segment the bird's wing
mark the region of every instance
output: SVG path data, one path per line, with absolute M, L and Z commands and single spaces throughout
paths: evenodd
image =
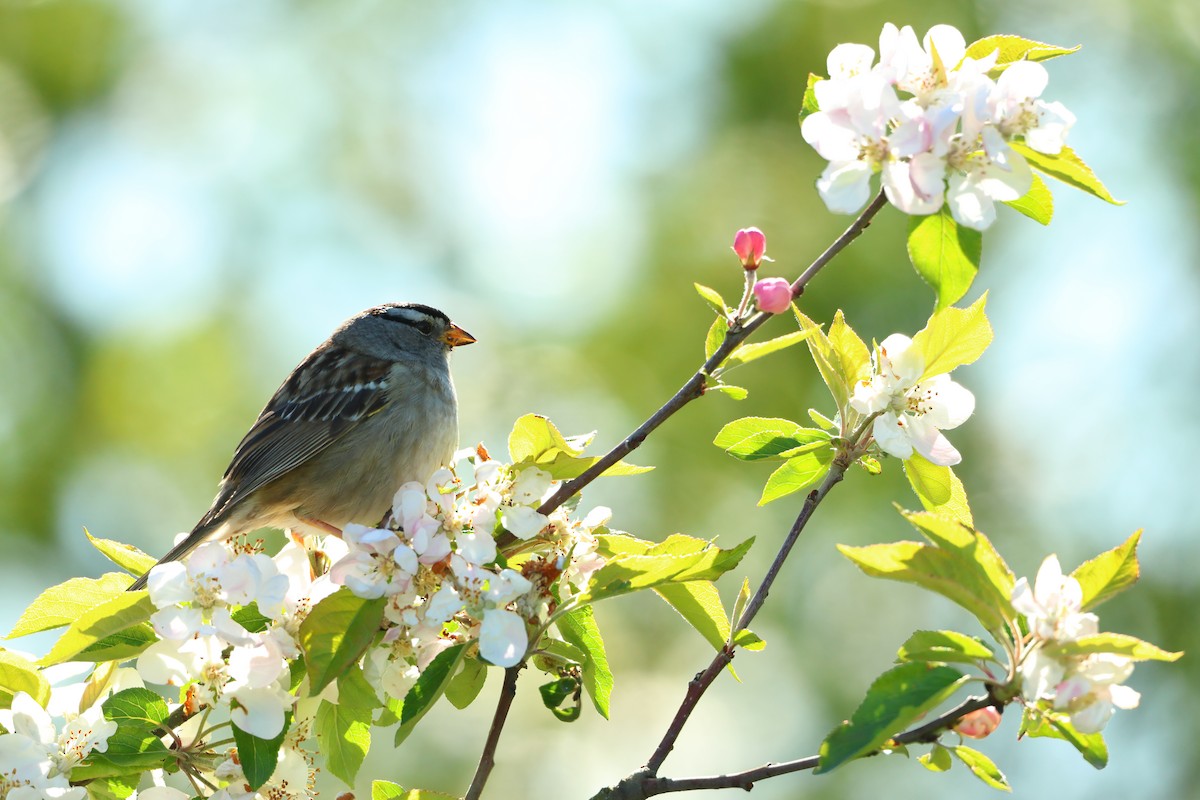
M 383 409 L 389 402 L 388 384 L 393 363 L 357 353 L 347 361 L 341 348 L 329 347 L 316 350 L 296 368 L 267 404 L 253 426 L 238 446 L 222 481 L 222 490 L 200 525 L 212 522 L 260 487 L 303 464 L 337 440 L 358 421 Z

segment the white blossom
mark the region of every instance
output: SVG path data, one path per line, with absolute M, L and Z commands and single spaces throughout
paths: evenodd
M 1050 555 L 1043 562 L 1037 574 L 1035 585 L 1031 588 L 1027 579 L 1022 576 L 1014 586 L 1011 599 L 1014 609 L 1023 614 L 1028 621 L 1031 632 L 1040 639 L 1062 643 L 1073 641 L 1083 636 L 1094 634 L 1098 631 L 1098 619 L 1095 614 L 1081 612 L 1082 590 L 1076 578 L 1063 574 L 1059 561 L 1055 555 Z

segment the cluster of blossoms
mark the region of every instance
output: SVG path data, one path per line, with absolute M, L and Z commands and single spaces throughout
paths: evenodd
M 966 421 L 974 411 L 974 395 L 945 374 L 923 378 L 925 360 L 910 338 L 901 334 L 893 334 L 879 344 L 873 356 L 872 377 L 857 384 L 850 400 L 851 407 L 863 414 L 878 414 L 873 423 L 872 436 L 885 453 L 903 459 L 909 458 L 915 450 L 932 463 L 942 466 L 951 466 L 961 462 L 961 455 L 940 431 L 954 428 Z
M 82 800 L 87 796 L 84 788 L 70 786 L 69 779 L 71 769 L 86 760 L 92 752 L 102 753 L 107 750 L 108 740 L 116 731 L 118 725 L 103 718 L 99 701 L 80 711 L 84 683 L 77 683 L 72 688 L 54 691 L 48 708 L 44 708 L 26 692 L 15 694 L 9 709 L 0 711 L 0 725 L 6 733 L 0 734 L 0 797 L 9 800 L 42 800 L 46 798 L 64 798 L 68 800 Z M 116 670 L 101 695 L 101 699 L 120 685 L 140 682 L 133 670 Z M 63 721 L 56 725 L 55 717 Z
M 528 629 L 545 624 L 554 606 L 582 589 L 602 564 L 592 531 L 608 522 L 610 511 L 598 507 L 581 520 L 573 520 L 564 506 L 545 516 L 536 510 L 558 485 L 546 471 L 530 465 L 519 470 L 492 460 L 481 450 L 458 454 L 473 468 L 470 482 L 455 474 L 465 468 L 439 470 L 426 484 L 408 483 L 397 494 L 391 524 L 382 530 L 349 525 L 343 534 L 350 554 L 333 565 L 328 577 L 364 598 L 386 597 L 385 619 L 388 624 L 381 646 L 368 653 L 365 675 L 385 696 L 402 697 L 437 654 L 458 643 L 477 641 L 480 656 L 491 664 L 508 668 L 523 660 L 529 644 Z M 498 554 L 496 537 L 506 532 L 524 544 L 505 561 Z
M 1056 556 L 1050 555 L 1041 565 L 1032 589 L 1027 579 L 1021 578 L 1013 589 L 1012 606 L 1025 617 L 1028 624 L 1030 643 L 1019 666 L 1023 697 L 1029 704 L 1047 700 L 1053 709 L 1067 713 L 1073 726 L 1083 734 L 1097 733 L 1102 730 L 1117 708 L 1132 709 L 1139 704 L 1140 693 L 1122 684 L 1134 670 L 1132 659 L 1109 653 L 1073 655 L 1063 653 L 1061 646 L 1098 632 L 1097 615 L 1081 611 L 1082 593 L 1079 581 L 1063 572 Z
M 878 64 L 872 47 L 860 44 L 839 44 L 827 58 L 829 78 L 814 84 L 813 91 L 820 110 L 804 118 L 801 135 L 829 163 L 816 185 L 829 210 L 853 214 L 870 199 L 870 178 L 879 171 L 888 201 L 907 214 L 926 215 L 938 212 L 946 202 L 958 223 L 981 231 L 995 220 L 995 202 L 1020 199 L 1032 187 L 1032 173 L 1025 159 L 1009 143 L 1019 138 L 1030 149 L 1049 155 L 1059 155 L 1076 117 L 1061 104 L 1040 99 L 1049 79 L 1045 68 L 1031 60 L 1008 64 L 994 81 L 989 75 L 997 66 L 997 51 L 975 58 L 969 56 L 963 35 L 950 25 L 933 26 L 920 43 L 910 26 L 898 29 L 889 22 L 880 35 Z

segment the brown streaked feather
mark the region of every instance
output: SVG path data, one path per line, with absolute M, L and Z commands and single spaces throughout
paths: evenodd
M 221 493 L 200 525 L 211 523 L 257 489 L 303 464 L 337 440 L 356 422 L 383 409 L 388 401 L 388 382 L 392 362 L 357 353 L 348 361 L 339 347 L 331 346 L 316 350 L 297 367 L 272 397 L 238 447 L 224 476 Z

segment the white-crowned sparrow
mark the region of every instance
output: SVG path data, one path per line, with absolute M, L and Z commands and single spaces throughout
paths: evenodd
M 345 322 L 294 369 L 264 408 L 237 448 L 211 507 L 190 533 L 157 563 L 178 560 L 204 542 L 267 527 L 329 531 L 353 522 L 376 525 L 385 515 L 401 483 L 426 480 L 439 466 L 448 462 L 458 441 L 457 402 L 448 364 L 449 349 L 476 341 L 442 312 L 423 304 L 391 303 L 368 309 Z M 129 590 L 145 588 L 144 575 L 133 583 Z

